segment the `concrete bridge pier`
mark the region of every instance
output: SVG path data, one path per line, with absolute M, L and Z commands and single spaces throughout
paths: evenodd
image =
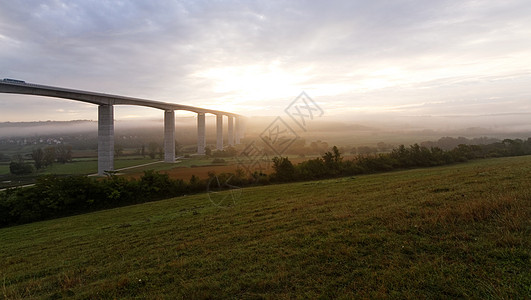
M 105 175 L 105 171 L 114 171 L 114 123 L 113 105 L 99 105 L 98 108 L 98 175 L 102 176 Z
M 222 150 L 223 148 L 223 115 L 216 115 L 216 121 L 217 127 L 216 125 L 217 133 L 217 138 L 216 149 L 218 150 Z
M 174 110 L 166 110 L 164 116 L 164 162 L 171 163 L 175 162 L 175 115 Z
M 244 124 L 245 126 L 244 119 L 241 117 L 236 117 L 235 120 L 235 143 L 237 144 L 241 144 L 241 140 L 244 136 Z
M 234 146 L 234 117 L 230 116 L 228 116 L 228 145 L 230 146 Z
M 198 133 L 197 148 L 198 146 L 197 153 L 200 155 L 204 155 L 205 153 L 206 140 L 205 121 L 205 114 L 203 113 L 198 113 L 197 118 L 197 125 Z
M 235 141 L 235 144 L 239 144 L 241 143 L 240 126 L 241 126 L 240 121 L 240 117 L 236 117 L 235 120 L 235 133 L 234 137 Z

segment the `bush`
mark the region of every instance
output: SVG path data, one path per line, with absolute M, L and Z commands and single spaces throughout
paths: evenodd
M 273 160 L 273 168 L 275 172 L 276 173 L 272 174 L 272 178 L 276 181 L 284 182 L 288 182 L 294 180 L 295 178 L 295 168 L 291 162 L 287 157 L 274 157 Z
M 182 180 L 174 180 L 170 179 L 168 174 L 164 173 L 159 173 L 152 170 L 147 170 L 149 171 L 144 171 L 144 174 L 141 178 L 138 184 L 140 189 L 141 194 L 147 199 L 153 200 L 157 199 L 161 199 L 174 196 L 182 195 L 186 189 Z
M 4 155 L 6 154 L 0 153 L 0 161 L 6 161 L 10 160 L 8 158 L 8 156 Z
M 12 161 L 9 166 L 11 174 L 16 175 L 24 175 L 33 173 L 34 170 L 32 165 L 28 163 L 22 162 L 18 162 Z
M 298 174 L 301 179 L 309 180 L 322 178 L 327 175 L 327 171 L 324 162 L 321 158 L 315 158 L 317 159 L 308 160 L 301 163 L 297 166 Z
M 112 175 L 108 178 L 96 179 L 83 176 L 61 177 L 53 175 L 42 176 L 38 178 L 35 186 L 21 189 L 12 189 L 0 192 L 0 226 L 24 223 L 89 211 L 157 200 L 193 192 L 202 192 L 206 190 L 208 182 L 193 175 L 187 183 L 182 180 L 173 180 L 167 175 L 150 170 L 145 172 L 140 180 L 130 180 Z M 306 161 L 295 166 L 285 157 L 273 157 L 274 173 L 269 176 L 265 174 L 256 172 L 246 178 L 242 169 L 238 169 L 235 174 L 225 173 L 218 175 L 218 180 L 223 183 L 227 182 L 231 185 L 242 186 L 253 184 L 268 184 L 272 182 L 286 182 L 304 179 L 319 179 L 340 176 L 347 176 L 423 166 L 427 167 L 492 156 L 502 156 L 531 154 L 531 140 L 504 140 L 503 142 L 480 146 L 463 144 L 447 152 L 437 147 L 427 148 L 416 144 L 407 148 L 402 145 L 387 154 L 372 154 L 360 156 L 356 159 L 343 161 L 338 149 L 334 147 L 331 152 L 326 152 L 322 157 Z M 23 162 L 22 156 L 9 165 L 12 172 L 32 172 L 34 167 Z M 225 161 L 216 159 L 212 162 Z M 213 172 L 209 176 L 214 177 Z
M 121 177 L 113 176 L 103 179 L 96 179 L 84 176 L 76 176 L 62 177 L 55 175 L 40 176 L 33 187 L 14 189 L 0 192 L 0 226 L 25 223 L 90 211 L 152 201 L 182 195 L 188 192 L 205 191 L 206 183 L 194 176 L 189 185 L 182 180 L 171 180 L 168 175 L 151 171 L 145 171 L 140 180 L 131 180 Z

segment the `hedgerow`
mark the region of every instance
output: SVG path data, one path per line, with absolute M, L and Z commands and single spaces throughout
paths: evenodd
M 125 178 L 113 175 L 103 179 L 90 178 L 85 176 L 67 176 L 47 175 L 39 177 L 33 187 L 9 189 L 0 193 L 0 227 L 54 218 L 121 206 L 141 203 L 206 191 L 211 178 L 216 175 L 210 172 L 209 179 L 200 179 L 193 175 L 189 181 L 170 178 L 168 174 L 151 171 L 146 171 L 139 180 Z M 247 175 L 239 168 L 234 174 L 226 173 L 217 175 L 220 182 L 230 181 L 231 186 L 243 186 L 321 179 L 389 171 L 412 168 L 437 166 L 468 161 L 474 159 L 493 157 L 527 155 L 531 154 L 531 138 L 525 141 L 507 139 L 502 142 L 485 145 L 460 145 L 452 150 L 446 151 L 436 147 L 427 148 L 417 144 L 407 147 L 402 145 L 388 153 L 358 156 L 354 159 L 344 160 L 337 147 L 317 158 L 293 165 L 287 157 L 273 157 L 273 174 L 256 173 Z

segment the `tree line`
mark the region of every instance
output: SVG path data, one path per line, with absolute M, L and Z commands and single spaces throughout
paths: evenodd
M 110 208 L 147 202 L 203 191 L 207 188 L 207 180 L 201 180 L 194 175 L 188 182 L 178 179 L 171 179 L 168 175 L 152 171 L 145 171 L 143 176 L 139 179 L 128 179 L 112 175 L 106 178 L 100 179 L 83 176 L 68 176 L 44 175 L 37 178 L 35 185 L 24 188 L 9 189 L 0 193 L 0 227 L 16 224 L 20 224 Z
M 107 178 L 99 179 L 83 176 L 67 176 L 46 175 L 38 177 L 35 185 L 31 187 L 11 189 L 0 192 L 0 227 L 59 217 L 103 209 L 152 201 L 206 191 L 210 179 L 216 176 L 219 182 L 230 181 L 230 185 L 242 187 L 246 186 L 340 177 L 412 168 L 437 166 L 462 162 L 474 159 L 493 157 L 531 155 L 531 138 L 524 141 L 519 139 L 513 140 L 507 139 L 500 142 L 484 145 L 466 145 L 462 144 L 451 150 L 446 150 L 436 147 L 427 147 L 416 144 L 406 147 L 402 145 L 387 153 L 364 155 L 359 155 L 355 159 L 345 160 L 336 146 L 319 157 L 295 165 L 286 157 L 273 157 L 273 171 L 270 175 L 257 172 L 248 175 L 241 169 L 237 169 L 235 173 L 209 174 L 209 179 L 203 179 L 193 176 L 187 181 L 179 179 L 171 179 L 168 174 L 151 171 L 146 171 L 140 179 L 128 179 L 112 175 Z
M 321 179 L 342 176 L 347 176 L 412 168 L 439 166 L 468 161 L 474 159 L 511 156 L 531 155 L 531 138 L 524 141 L 520 139 L 506 139 L 502 141 L 484 145 L 471 145 L 461 144 L 451 150 L 444 150 L 438 147 L 428 147 L 415 144 L 408 147 L 401 145 L 388 153 L 360 155 L 350 160 L 344 160 L 336 146 L 318 158 L 305 161 L 297 165 L 293 165 L 288 158 L 276 157 L 272 160 L 274 172 L 270 176 L 270 180 L 277 182 L 286 182 L 291 181 Z
M 51 165 L 56 162 L 61 163 L 66 163 L 72 161 L 72 147 L 69 145 L 60 145 L 56 146 L 52 146 L 44 148 L 38 148 L 32 151 L 31 156 L 35 164 L 26 163 L 22 155 L 15 155 L 13 159 L 10 164 L 10 172 L 15 175 L 21 175 L 33 173 L 34 169 L 39 170 L 47 167 Z

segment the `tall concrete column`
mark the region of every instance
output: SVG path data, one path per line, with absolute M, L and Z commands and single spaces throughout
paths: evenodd
M 235 144 L 239 144 L 241 143 L 240 138 L 241 140 L 240 125 L 241 127 L 240 117 L 236 117 L 235 120 Z
M 216 125 L 217 135 L 217 140 L 216 149 L 218 150 L 222 150 L 223 148 L 223 115 L 216 115 L 216 121 L 217 127 Z
M 230 146 L 234 146 L 234 119 L 232 116 L 228 116 L 228 145 Z
M 198 154 L 203 155 L 205 154 L 206 139 L 205 120 L 205 114 L 203 113 L 198 113 L 197 120 L 197 128 L 198 132 L 197 149 Z
M 238 128 L 237 131 L 238 139 L 243 139 L 245 136 L 245 131 L 246 121 L 244 117 L 240 116 L 238 117 L 237 118 L 236 123 Z
M 98 175 L 105 175 L 105 171 L 114 171 L 114 123 L 113 105 L 99 105 L 98 108 Z
M 175 115 L 174 110 L 166 110 L 164 116 L 164 161 L 170 163 L 175 162 Z

